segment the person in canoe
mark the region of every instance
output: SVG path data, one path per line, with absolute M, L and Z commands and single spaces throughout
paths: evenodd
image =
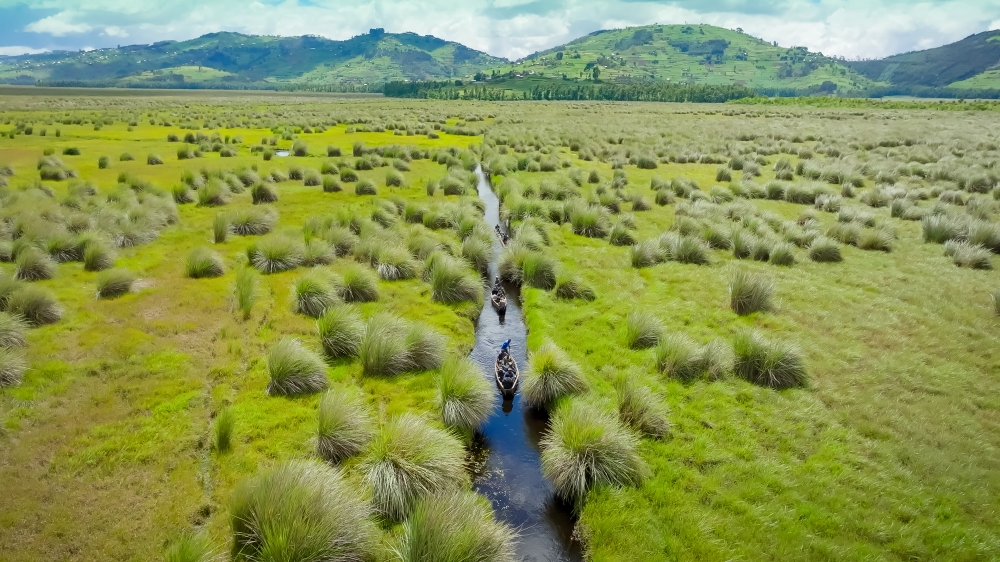
M 517 368 L 513 358 L 510 356 L 510 348 L 511 340 L 507 339 L 501 346 L 500 354 L 497 361 L 498 375 L 502 382 L 514 381 L 517 377 Z

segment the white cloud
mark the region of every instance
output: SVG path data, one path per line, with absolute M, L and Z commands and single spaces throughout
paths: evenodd
M 77 13 L 70 11 L 66 11 L 41 19 L 26 26 L 24 31 L 47 34 L 57 37 L 61 37 L 72 34 L 81 34 L 86 33 L 92 30 L 94 27 L 86 23 L 73 21 L 77 17 Z
M 21 46 L 4 46 L 0 48 L 0 56 L 14 56 L 28 54 L 39 54 L 49 51 L 46 49 L 37 49 Z
M 129 36 L 128 32 L 124 29 L 120 27 L 116 26 L 109 26 L 104 28 L 103 35 L 107 36 L 124 38 Z

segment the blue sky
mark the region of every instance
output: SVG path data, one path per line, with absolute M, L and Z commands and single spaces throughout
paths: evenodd
M 460 42 L 495 55 L 514 59 L 565 42 L 595 30 L 656 23 L 705 23 L 731 28 L 742 27 L 746 32 L 786 46 L 805 46 L 828 55 L 870 58 L 942 45 L 984 30 L 1000 28 L 1000 0 L 940 0 L 922 1 L 892 0 L 658 0 L 359 0 L 259 0 L 250 2 L 229 0 L 0 0 L 0 56 L 57 49 L 86 49 L 191 38 L 215 31 L 235 31 L 252 34 L 291 35 L 313 34 L 341 40 L 379 26 L 391 32 L 411 31 Z

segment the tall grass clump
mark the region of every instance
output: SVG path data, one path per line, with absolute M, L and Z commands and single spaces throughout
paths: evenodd
M 360 466 L 366 484 L 371 490 L 371 501 L 377 512 L 390 521 L 401 521 L 406 518 L 421 499 L 457 489 L 467 481 L 465 469 L 465 450 L 461 443 L 447 432 L 435 428 L 413 414 L 405 414 L 389 421 L 382 427 L 371 444 Z
M 375 435 L 374 422 L 372 415 L 361 399 L 343 389 L 333 389 L 326 392 L 320 401 L 318 411 L 317 454 L 327 462 L 337 464 L 364 451 Z
M 378 280 L 371 272 L 359 267 L 355 266 L 346 270 L 342 275 L 338 288 L 340 296 L 345 302 L 373 302 L 379 300 Z
M 578 275 L 564 272 L 559 273 L 554 291 L 557 298 L 566 299 L 579 299 L 587 301 L 592 301 L 596 299 L 596 291 L 589 285 Z
M 557 280 L 557 270 L 556 261 L 547 255 L 540 252 L 527 252 L 524 256 L 521 266 L 523 282 L 533 287 L 545 290 L 550 290 L 554 288 Z
M 225 273 L 225 269 L 222 259 L 219 255 L 205 247 L 196 247 L 188 254 L 185 264 L 185 273 L 187 277 L 195 279 L 217 277 L 221 276 Z
M 35 281 L 51 279 L 55 274 L 57 265 L 51 257 L 35 247 L 30 247 L 25 250 L 20 252 L 15 261 L 15 278 L 24 281 Z
M 27 344 L 26 332 L 29 327 L 28 323 L 23 318 L 4 312 L 0 312 L 0 348 L 9 348 L 22 347 Z
M 775 389 L 781 389 L 805 386 L 807 382 L 807 375 L 802 357 L 798 349 L 787 343 L 772 341 L 755 331 L 747 329 L 738 333 L 733 342 L 733 349 L 735 357 L 734 368 L 735 374 L 751 383 Z
M 317 327 L 324 354 L 331 359 L 336 359 L 346 357 L 353 357 L 358 355 L 364 333 L 365 327 L 360 318 L 349 306 L 338 306 L 327 309 L 323 315 L 317 320 Z
M 989 270 L 993 268 L 991 260 L 991 252 L 985 248 L 962 241 L 949 240 L 944 245 L 944 255 L 951 258 L 953 262 L 956 266 L 974 269 Z
M 362 366 L 362 373 L 366 376 L 391 376 L 408 371 L 411 365 L 404 334 L 406 326 L 402 320 L 388 313 L 382 313 L 372 316 L 366 323 L 358 351 L 358 355 Z
M 231 407 L 225 407 L 219 411 L 214 420 L 213 429 L 214 445 L 217 452 L 225 452 L 231 449 L 235 423 L 235 413 Z
M 639 440 L 612 417 L 581 404 L 573 404 L 559 408 L 553 418 L 549 430 L 541 441 L 542 453 L 541 459 L 543 475 L 553 484 L 557 495 L 571 502 L 579 509 L 588 491 L 594 487 L 613 486 L 638 486 L 647 474 L 647 469 L 638 452 Z
M 285 236 L 273 235 L 257 242 L 247 249 L 247 255 L 251 264 L 262 273 L 269 274 L 295 269 L 301 265 L 305 258 L 305 252 L 304 245 L 298 240 Z
M 470 236 L 463 241 L 461 249 L 461 257 L 471 265 L 475 270 L 484 275 L 488 272 L 489 264 L 492 257 L 492 246 L 491 242 L 477 236 Z
M 319 355 L 303 346 L 299 340 L 285 337 L 270 349 L 267 360 L 267 366 L 270 377 L 270 381 L 267 387 L 267 395 L 294 395 L 320 392 L 326 389 L 328 385 L 325 363 Z
M 219 558 L 214 554 L 206 533 L 185 532 L 170 542 L 165 550 L 164 555 L 165 562 L 218 562 Z
M 408 364 L 408 370 L 419 371 L 437 369 L 443 364 L 445 356 L 445 341 L 442 336 L 424 324 L 420 323 L 413 323 L 408 326 L 404 339 Z
M 269 209 L 256 208 L 252 207 L 238 210 L 229 217 L 232 231 L 236 234 L 242 236 L 257 236 L 269 233 L 273 228 L 277 220 L 277 215 Z
M 374 257 L 376 270 L 380 278 L 387 281 L 391 281 L 411 279 L 417 276 L 419 266 L 411 257 L 408 251 L 398 247 L 390 246 L 381 248 L 377 251 Z
M 662 263 L 665 259 L 665 255 L 661 248 L 659 243 L 655 240 L 646 240 L 633 245 L 630 249 L 630 262 L 633 268 L 643 268 Z
M 655 317 L 649 314 L 641 312 L 630 312 L 626 318 L 625 326 L 626 330 L 626 345 L 631 349 L 644 349 L 656 346 L 661 338 L 663 331 L 663 324 Z
M 842 261 L 842 257 L 839 244 L 835 240 L 821 236 L 817 236 L 809 246 L 808 251 L 810 259 L 816 262 L 838 262 Z
M 568 355 L 553 342 L 547 341 L 530 356 L 527 372 L 521 389 L 526 404 L 530 407 L 538 409 L 549 409 L 555 401 L 562 397 L 583 392 L 587 389 L 580 367 L 571 360 Z
M 372 559 L 375 553 L 377 532 L 370 518 L 370 510 L 357 492 L 350 487 L 337 470 L 317 462 L 292 461 L 278 465 L 243 483 L 233 492 L 229 503 L 230 523 L 233 535 L 232 559 L 237 562 L 286 561 L 307 562 L 352 562 Z
M 922 218 L 922 229 L 923 241 L 926 243 L 937 243 L 942 244 L 950 240 L 960 239 L 963 235 L 963 225 L 957 220 L 944 215 L 930 215 Z
M 313 271 L 298 278 L 294 283 L 292 293 L 293 302 L 292 306 L 293 312 L 314 318 L 322 316 L 325 311 L 337 305 L 340 300 L 331 280 L 318 271 Z
M 442 420 L 446 426 L 463 431 L 472 431 L 477 429 L 486 421 L 496 408 L 495 394 L 481 368 L 474 362 L 467 358 L 454 358 L 446 361 L 439 370 L 438 381 L 437 405 L 441 412 Z
M 217 213 L 213 221 L 213 240 L 215 244 L 225 243 L 227 241 L 231 228 L 230 220 L 228 214 L 224 213 Z
M 432 289 L 432 298 L 439 302 L 447 303 L 470 302 L 481 302 L 483 295 L 483 287 L 481 279 L 473 272 L 466 268 L 458 261 L 447 258 L 442 258 L 434 261 L 429 271 L 429 279 Z
M 773 281 L 759 274 L 751 273 L 742 269 L 734 269 L 731 273 L 728 288 L 731 309 L 737 314 L 743 316 L 756 312 L 770 310 L 774 287 Z
M 424 499 L 417 503 L 404 525 L 397 543 L 393 548 L 394 555 L 402 562 L 425 562 L 433 560 L 461 562 L 512 562 L 517 559 L 514 543 L 517 535 L 512 528 L 495 520 L 493 513 L 488 504 L 483 503 L 476 493 L 469 491 L 456 491 Z
M 96 280 L 96 293 L 98 298 L 103 299 L 117 298 L 130 292 L 136 279 L 136 275 L 130 271 L 123 269 L 111 269 L 100 272 Z
M 702 349 L 689 337 L 683 334 L 672 334 L 662 339 L 654 351 L 655 364 L 659 372 L 670 377 L 686 382 L 696 379 L 706 371 L 706 361 Z
M 0 388 L 16 386 L 21 383 L 24 374 L 28 367 L 28 363 L 22 351 L 18 349 L 4 347 L 0 349 Z
M 62 317 L 63 310 L 52 293 L 42 288 L 28 285 L 16 288 L 7 298 L 6 309 L 8 313 L 19 316 L 32 326 L 38 326 L 58 322 Z
M 617 405 L 619 421 L 634 430 L 654 439 L 662 438 L 669 432 L 670 427 L 662 397 L 653 392 L 649 388 L 642 384 L 633 376 L 624 375 L 615 380 L 615 389 L 617 397 Z
M 991 299 L 993 306 L 994 313 L 1000 317 L 1000 288 L 997 289 L 993 290 L 990 294 Z
M 232 289 L 233 293 L 233 300 L 235 307 L 242 315 L 245 320 L 249 318 L 258 295 L 257 289 L 258 285 L 258 274 L 252 269 L 244 267 L 239 270 L 236 274 Z

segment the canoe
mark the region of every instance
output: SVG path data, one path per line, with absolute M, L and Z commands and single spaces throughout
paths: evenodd
M 507 306 L 506 295 L 502 294 L 491 293 L 491 302 L 497 313 L 501 315 L 505 314 Z
M 495 376 L 497 386 L 504 398 L 512 398 L 516 392 L 519 381 L 519 368 L 511 356 L 510 363 L 513 367 L 513 378 L 503 378 L 501 374 L 500 363 L 501 356 L 498 356 L 495 365 Z

